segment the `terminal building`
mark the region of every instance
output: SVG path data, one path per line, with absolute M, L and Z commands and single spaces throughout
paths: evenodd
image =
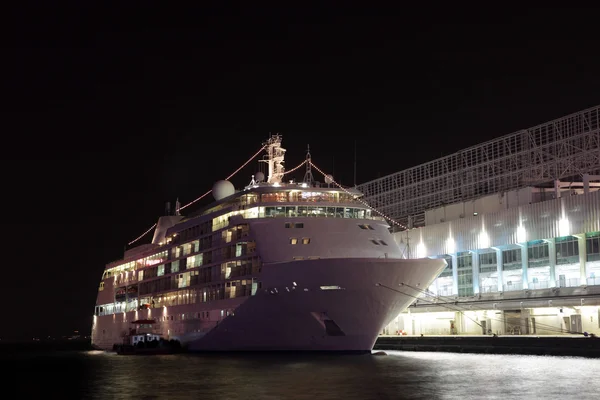
M 387 326 L 381 334 L 435 335 L 514 334 L 543 335 L 600 334 L 600 105 L 462 150 L 456 153 L 359 185 L 370 205 L 405 226 L 395 231 L 394 236 L 408 258 L 426 257 L 446 259 L 448 265 L 429 288 L 397 287 L 416 298 L 415 302 Z

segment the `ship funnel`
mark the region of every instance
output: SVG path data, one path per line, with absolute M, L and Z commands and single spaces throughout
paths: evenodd
M 166 235 L 168 229 L 180 222 L 184 218 L 181 216 L 163 216 L 159 218 L 156 226 L 152 242 L 152 244 L 157 244 L 164 243 Z

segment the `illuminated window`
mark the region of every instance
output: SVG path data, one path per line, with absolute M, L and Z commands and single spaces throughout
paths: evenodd
M 310 238 L 303 238 L 302 240 L 302 244 L 309 244 L 310 242 Z
M 171 263 L 171 272 L 174 273 L 179 271 L 179 267 L 180 261 L 178 260 L 176 260 Z
M 320 286 L 320 289 L 323 290 L 341 290 L 343 289 L 339 286 L 335 285 L 329 285 L 325 286 Z
M 288 200 L 288 196 L 286 192 L 275 192 L 273 193 L 268 193 L 262 194 L 261 198 L 262 202 L 287 202 Z
M 290 244 L 294 245 L 297 244 L 298 240 L 297 238 L 290 238 Z

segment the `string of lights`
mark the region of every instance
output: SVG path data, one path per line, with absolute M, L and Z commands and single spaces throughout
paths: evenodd
M 231 174 L 227 177 L 226 176 L 225 180 L 229 180 L 231 178 L 247 165 L 250 162 L 260 154 L 266 147 L 266 145 L 264 145 L 249 159 Z M 179 210 L 182 210 L 195 203 L 203 198 L 212 192 L 212 189 L 211 189 L 199 197 L 187 204 L 179 208 Z
M 266 145 L 262 147 L 249 159 L 224 180 L 229 180 L 249 163 L 259 155 L 266 147 Z M 194 200 L 187 204 L 179 208 L 179 210 L 182 210 L 197 202 L 212 192 L 212 188 Z M 157 223 L 153 225 L 141 235 L 132 241 L 127 244 L 130 245 L 136 242 L 142 238 L 152 230 L 156 227 Z M 297 166 L 290 170 L 284 172 L 284 175 L 292 172 L 305 165 L 308 160 L 305 160 Z
M 247 165 L 250 162 L 260 154 L 266 147 L 266 145 L 264 145 L 249 159 L 225 179 L 228 180 Z M 212 192 L 212 189 L 211 189 L 194 200 L 187 204 L 179 208 L 179 210 L 182 210 L 193 204 L 197 202 Z M 142 238 L 158 225 L 156 223 L 137 238 L 127 244 L 130 245 L 134 243 Z
M 363 200 L 359 198 L 355 198 L 360 202 L 367 207 L 381 216 L 387 220 L 403 229 L 408 229 L 406 226 L 398 222 L 376 209 L 371 206 Z M 320 169 L 311 161 L 309 161 L 312 167 L 313 167 L 325 177 L 331 178 L 331 182 L 344 191 L 350 195 L 355 196 L 355 193 L 352 193 L 345 188 L 334 180 Z
M 283 175 L 285 175 L 289 173 L 293 172 L 304 165 L 305 165 L 308 160 L 305 159 L 304 161 L 297 166 L 290 170 L 284 172 Z
M 150 227 L 150 228 L 137 238 L 127 244 L 130 245 L 133 243 L 134 243 L 139 240 L 143 237 L 153 229 L 156 227 L 157 223 L 154 224 L 154 225 Z

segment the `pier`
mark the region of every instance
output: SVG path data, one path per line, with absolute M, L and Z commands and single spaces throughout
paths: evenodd
M 488 335 L 459 336 L 455 335 L 441 336 L 380 336 L 376 342 L 373 350 L 427 351 L 466 353 L 538 355 L 563 356 L 570 356 L 594 358 L 600 358 L 600 338 L 596 337 L 574 336 L 545 336 L 523 335 L 492 336 Z

